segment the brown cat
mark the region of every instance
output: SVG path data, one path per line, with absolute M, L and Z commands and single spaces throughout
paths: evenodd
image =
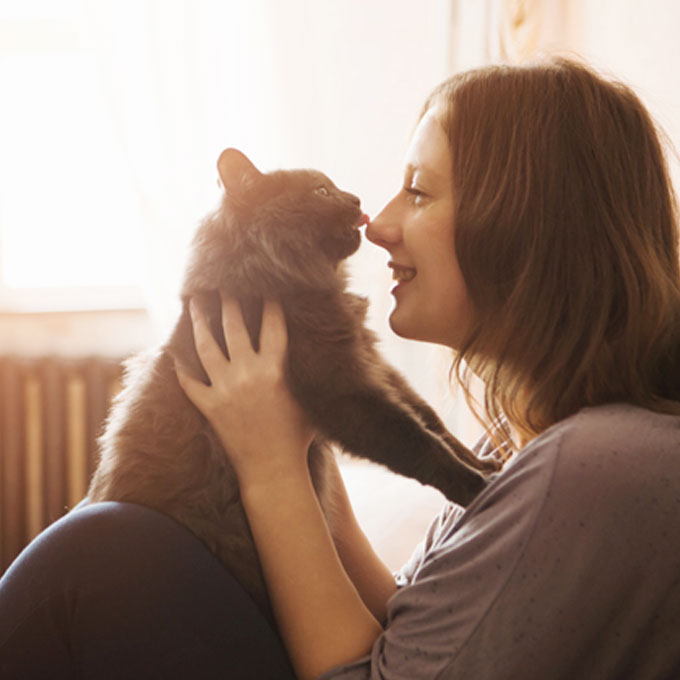
M 284 306 L 289 340 L 287 383 L 321 434 L 310 448 L 309 463 L 322 506 L 328 514 L 332 503 L 324 483 L 331 441 L 348 451 L 441 490 L 451 500 L 466 506 L 485 485 L 485 474 L 495 469 L 491 462 L 481 462 L 448 432 L 436 414 L 376 352 L 374 335 L 364 326 L 367 301 L 348 292 L 341 262 L 357 250 L 361 239 L 359 227 L 366 222 L 358 198 L 337 188 L 324 174 L 310 170 L 259 172 L 241 152 L 228 148 L 217 163 L 225 193 L 221 208 L 203 222 L 194 238 L 182 291 L 183 311 L 168 342 L 152 354 L 138 357 L 128 363 L 124 389 L 114 404 L 100 443 L 100 460 L 87 495 L 91 502 L 109 500 L 136 502 L 173 516 L 197 535 L 218 556 L 267 614 L 271 614 L 259 564 L 239 495 L 234 472 L 210 425 L 188 400 L 179 385 L 173 367 L 174 356 L 208 382 L 195 350 L 188 308 L 189 297 L 198 298 L 225 353 L 221 323 L 220 288 L 239 299 L 253 344 L 257 347 L 263 299 L 276 299 Z

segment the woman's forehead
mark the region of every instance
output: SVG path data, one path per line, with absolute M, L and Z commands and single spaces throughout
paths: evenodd
M 413 134 L 405 159 L 405 167 L 407 174 L 413 174 L 420 171 L 436 180 L 449 181 L 451 172 L 451 161 L 448 138 L 441 123 L 441 112 L 435 108 L 427 111 L 420 121 Z

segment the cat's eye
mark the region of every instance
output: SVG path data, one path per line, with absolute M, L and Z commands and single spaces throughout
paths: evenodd
M 328 188 L 323 185 L 319 185 L 315 190 L 315 194 L 316 193 L 323 196 L 328 196 L 329 194 Z

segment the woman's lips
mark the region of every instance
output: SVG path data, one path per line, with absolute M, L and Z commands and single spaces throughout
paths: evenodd
M 410 281 L 415 277 L 417 272 L 415 268 L 402 265 L 390 261 L 387 266 L 393 270 L 393 279 L 399 283 L 406 283 Z

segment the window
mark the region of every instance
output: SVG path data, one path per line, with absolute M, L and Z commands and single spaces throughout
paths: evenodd
M 85 48 L 80 34 L 82 4 L 73 0 L 69 2 L 23 2 L 0 8 L 0 90 L 3 94 L 0 121 L 0 311 L 25 311 L 142 306 L 140 240 L 143 233 L 140 200 L 133 186 L 122 145 L 117 140 L 115 122 L 98 73 L 97 57 Z

